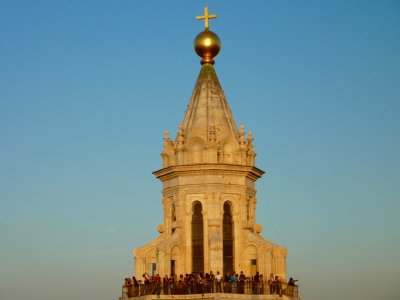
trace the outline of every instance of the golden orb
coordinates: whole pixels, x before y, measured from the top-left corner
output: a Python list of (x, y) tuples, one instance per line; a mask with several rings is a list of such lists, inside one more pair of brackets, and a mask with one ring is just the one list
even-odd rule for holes
[(206, 29), (206, 30), (202, 32), (197, 35), (194, 41), (194, 47), (197, 54), (202, 57), (201, 64), (209, 63), (214, 64), (215, 62), (213, 58), (218, 55), (221, 48), (221, 42), (217, 34), (211, 31)]

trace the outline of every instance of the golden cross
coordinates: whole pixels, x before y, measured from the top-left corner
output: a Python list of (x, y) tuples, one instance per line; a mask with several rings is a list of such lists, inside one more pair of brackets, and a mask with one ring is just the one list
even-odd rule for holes
[(205, 10), (204, 16), (196, 16), (196, 20), (200, 20), (204, 19), (205, 21), (205, 29), (208, 30), (209, 28), (209, 19), (216, 18), (219, 16), (215, 15), (209, 15), (208, 11), (208, 7), (205, 7), (205, 8), (204, 12)]

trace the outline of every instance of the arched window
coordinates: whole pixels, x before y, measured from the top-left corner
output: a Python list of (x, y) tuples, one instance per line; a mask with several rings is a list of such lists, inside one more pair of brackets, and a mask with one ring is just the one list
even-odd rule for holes
[(192, 265), (193, 271), (198, 272), (204, 272), (204, 238), (203, 225), (202, 204), (198, 201), (193, 204), (192, 227)]
[(232, 273), (234, 271), (234, 226), (232, 214), (232, 205), (228, 202), (224, 202), (223, 227), (223, 265), (224, 273), (228, 272), (228, 271)]

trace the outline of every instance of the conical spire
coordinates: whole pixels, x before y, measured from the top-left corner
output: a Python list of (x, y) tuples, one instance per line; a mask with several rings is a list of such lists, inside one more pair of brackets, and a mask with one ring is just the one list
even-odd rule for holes
[(218, 36), (209, 30), (208, 19), (217, 15), (209, 15), (206, 7), (205, 16), (196, 17), (206, 21), (205, 30), (196, 37), (194, 43), (195, 50), (202, 59), (202, 66), (182, 123), (179, 127), (174, 143), (169, 138), (169, 132), (165, 133), (164, 142), (164, 149), (162, 154), (164, 167), (175, 165), (186, 165), (204, 163), (215, 163), (245, 165), (254, 165), (255, 154), (252, 144), (253, 139), (251, 131), (245, 138), (244, 126), (237, 127), (230, 108), (223, 91), (214, 68), (214, 57), (218, 54), (221, 47), (221, 43)]
[(238, 145), (238, 139), (239, 133), (230, 108), (220, 84), (216, 73), (212, 64), (203, 64), (183, 120), (182, 125), (185, 135), (186, 144), (189, 146), (192, 144), (201, 143), (205, 145), (216, 144), (223, 145), (221, 144), (230, 143), (236, 148)]

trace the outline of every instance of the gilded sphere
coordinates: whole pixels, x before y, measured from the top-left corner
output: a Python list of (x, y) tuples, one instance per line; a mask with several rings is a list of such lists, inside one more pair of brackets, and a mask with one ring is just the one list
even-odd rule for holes
[(221, 42), (218, 36), (213, 31), (205, 30), (197, 35), (194, 41), (194, 47), (196, 52), (199, 56), (203, 58), (200, 64), (209, 63), (214, 64), (213, 57), (217, 56), (221, 48)]

